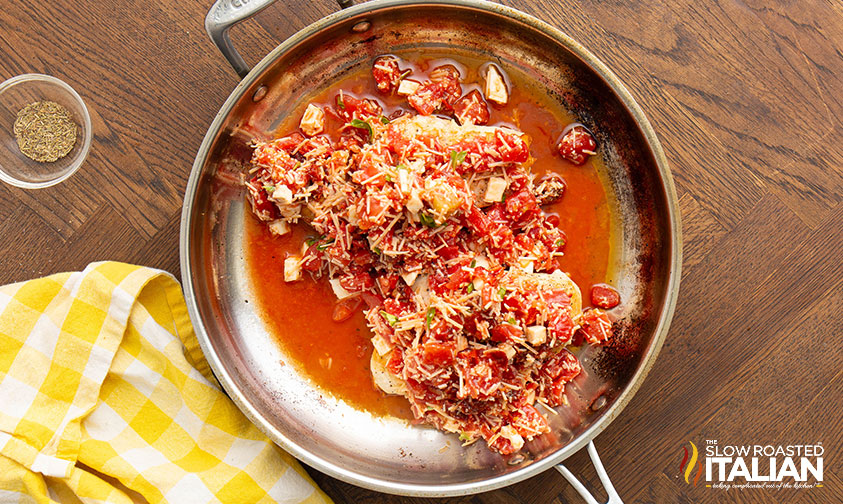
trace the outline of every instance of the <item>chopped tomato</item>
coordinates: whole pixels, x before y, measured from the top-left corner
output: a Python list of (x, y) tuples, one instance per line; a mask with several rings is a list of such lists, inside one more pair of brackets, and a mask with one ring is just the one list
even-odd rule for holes
[(591, 287), (591, 300), (592, 304), (600, 308), (607, 309), (611, 309), (617, 306), (620, 302), (620, 295), (614, 288), (606, 284), (597, 284)]
[(393, 56), (382, 56), (375, 59), (373, 65), (372, 73), (379, 92), (386, 94), (392, 93), (399, 85), (401, 78), (401, 72), (399, 66), (398, 59)]
[(423, 353), (423, 361), (427, 364), (438, 367), (450, 366), (454, 363), (455, 355), (454, 343), (442, 343), (434, 341), (429, 341), (422, 345)]
[(377, 276), (378, 285), (382, 293), (387, 294), (391, 293), (396, 287), (398, 283), (400, 277), (395, 274)]
[(459, 99), (454, 103), (454, 114), (461, 124), (475, 124), (482, 125), (488, 123), (490, 116), (488, 106), (481, 94), (478, 90), (474, 90)]
[(332, 320), (335, 322), (342, 322), (350, 319), (361, 305), (363, 301), (358, 297), (351, 298), (347, 298), (339, 301), (335, 304), (332, 316)]
[(608, 315), (600, 309), (592, 308), (584, 311), (582, 316), (581, 325), (581, 330), (583, 337), (588, 343), (597, 345), (607, 342), (613, 336), (612, 323)]
[(538, 203), (534, 195), (529, 190), (522, 190), (517, 193), (510, 196), (505, 202), (507, 215), (513, 222), (524, 221), (528, 220), (534, 216), (538, 209)]
[(523, 332), (519, 327), (509, 324), (500, 324), (491, 329), (491, 339), (496, 342), (513, 341), (523, 338)]
[(255, 214), (262, 220), (271, 220), (279, 218), (278, 208), (273, 203), (268, 200), (268, 195), (266, 190), (262, 185), (258, 177), (254, 177), (247, 185), (247, 192), (249, 201)]
[(374, 281), (368, 272), (359, 272), (357, 273), (348, 273), (340, 278), (339, 283), (344, 289), (350, 292), (357, 292), (369, 289), (374, 286)]
[(570, 381), (581, 372), (581, 365), (578, 359), (569, 350), (562, 348), (558, 353), (551, 355), (542, 367), (542, 372), (555, 382), (560, 380), (564, 382)]
[(583, 125), (578, 125), (569, 128), (558, 142), (558, 150), (561, 156), (576, 165), (582, 165), (592, 155), (596, 155), (597, 144), (590, 132)]
[(529, 151), (526, 144), (520, 135), (504, 133), (499, 130), (495, 133), (496, 142), (496, 146), (501, 156), (501, 160), (508, 162), (526, 162), (529, 157)]
[(414, 93), (407, 98), (409, 103), (420, 115), (430, 115), (434, 112), (441, 106), (444, 94), (444, 90), (440, 84), (430, 81), (425, 81)]
[(548, 328), (549, 335), (553, 338), (560, 342), (567, 343), (571, 338), (573, 334), (574, 324), (567, 310), (562, 310), (551, 321)]
[(447, 110), (453, 109), (455, 102), (459, 99), (462, 94), (460, 82), (460, 74), (456, 67), (452, 65), (442, 65), (432, 70), (430, 74), (430, 80), (440, 86), (442, 93), (442, 106)]
[(382, 112), (382, 106), (373, 99), (359, 99), (347, 93), (341, 93), (336, 96), (336, 112), (339, 117), (348, 123), (357, 117), (361, 119), (369, 117), (379, 118)]

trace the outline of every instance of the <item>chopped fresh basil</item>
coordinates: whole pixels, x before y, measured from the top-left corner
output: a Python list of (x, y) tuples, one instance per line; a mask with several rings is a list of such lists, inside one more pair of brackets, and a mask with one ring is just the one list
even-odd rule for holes
[(334, 239), (331, 240), (325, 243), (319, 245), (315, 248), (319, 251), (323, 251), (335, 243)]
[(337, 105), (340, 109), (345, 110), (345, 106), (342, 93), (340, 93), (337, 97)]
[(387, 117), (382, 115), (380, 118), (381, 123), (385, 125), (390, 123), (390, 121)]
[(389, 325), (393, 327), (397, 324), (398, 320), (398, 317), (385, 311), (386, 310), (380, 310), (379, 314), (380, 313), (382, 317), (386, 320)]
[(263, 188), (266, 192), (271, 194), (272, 193), (275, 191), (275, 185), (270, 184), (266, 184), (262, 186), (264, 187)]
[(451, 167), (455, 168), (464, 161), (467, 155), (467, 151), (450, 151)]
[(426, 213), (420, 213), (419, 218), (422, 224), (428, 227), (433, 228), (437, 227), (437, 225), (434, 218), (430, 215)]
[(504, 287), (500, 287), (498, 291), (498, 295), (502, 300), (505, 296), (507, 292), (507, 289)]
[(426, 317), (426, 325), (429, 330), (430, 327), (433, 319), (435, 314), (436, 314), (436, 309), (432, 307), (430, 307), (427, 312)]
[(470, 264), (470, 268), (475, 268), (477, 263), (476, 259), (472, 259), (471, 263)]
[(353, 119), (350, 123), (351, 126), (356, 128), (363, 129), (367, 130), (369, 136), (369, 140), (371, 140), (373, 136), (373, 130), (371, 124), (367, 121), (362, 120), (358, 119)]
[(466, 292), (469, 294), (473, 292), (474, 290), (474, 284), (471, 282), (469, 282), (466, 288)]

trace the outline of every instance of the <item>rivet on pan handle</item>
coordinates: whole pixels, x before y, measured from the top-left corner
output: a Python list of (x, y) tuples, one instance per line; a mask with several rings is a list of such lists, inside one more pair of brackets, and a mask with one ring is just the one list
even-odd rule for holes
[[(608, 501), (604, 504), (623, 504), (623, 502), (615, 490), (603, 466), (592, 440), (586, 447), (592, 463), (601, 482), (608, 495)], [(583, 484), (562, 464), (554, 466), (566, 479), (571, 485), (583, 498), (587, 504), (600, 504)]]
[[(208, 13), (205, 19), (205, 28), (210, 38), (240, 77), (245, 77), (250, 69), (239, 53), (234, 47), (229, 36), (229, 31), (231, 27), (240, 22), (253, 16), (272, 4), (276, 0), (217, 0)], [(341, 9), (351, 5), (352, 0), (336, 0)]]

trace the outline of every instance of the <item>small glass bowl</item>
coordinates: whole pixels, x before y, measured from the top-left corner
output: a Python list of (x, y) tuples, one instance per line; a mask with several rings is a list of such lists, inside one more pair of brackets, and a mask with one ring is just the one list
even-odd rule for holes
[[(21, 188), (36, 189), (52, 186), (70, 177), (81, 165), (87, 157), (92, 139), (91, 121), (87, 108), (78, 93), (66, 83), (54, 77), (40, 74), (24, 74), (12, 78), (0, 84), (0, 180)], [(19, 111), (27, 105), (39, 101), (53, 101), (65, 107), (71, 114), (74, 121), (77, 125), (77, 140), (72, 150), (64, 157), (54, 162), (38, 162), (30, 159), (21, 153), (13, 130), (15, 120)]]

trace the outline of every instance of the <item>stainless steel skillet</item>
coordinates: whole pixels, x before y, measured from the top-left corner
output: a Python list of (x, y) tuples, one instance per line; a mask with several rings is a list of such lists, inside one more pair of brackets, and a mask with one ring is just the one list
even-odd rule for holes
[[(510, 8), (476, 0), (440, 0), (415, 3), (401, 0), (377, 0), (344, 9), (320, 20), (287, 39), (249, 71), (226, 35), (230, 26), (268, 6), (272, 0), (218, 0), (205, 21), (210, 36), (243, 78), (213, 121), (198, 152), (186, 190), (181, 229), (181, 266), (187, 304), (203, 351), (221, 384), (246, 415), (275, 441), (309, 466), (354, 484), (389, 493), (424, 496), (461, 495), (485, 491), (515, 483), (554, 466), (587, 444), (602, 480), (604, 475), (591, 440), (621, 412), (652, 366), (667, 332), (678, 292), (681, 258), (681, 239), (676, 196), (664, 155), (649, 122), (616, 76), (581, 45), (548, 24)], [(491, 60), (535, 83), (535, 93), (545, 93), (595, 130), (607, 169), (603, 175), (619, 236), (610, 272), (625, 301), (616, 343), (605, 349), (588, 349), (580, 356), (587, 373), (568, 394), (572, 404), (552, 418), (553, 433), (529, 443), (521, 456), (506, 458), (491, 453), (480, 443), (464, 448), (449, 436), (429, 428), (409, 426), (400, 421), (376, 418), (352, 408), (315, 388), (288, 360), (274, 342), (256, 309), (245, 263), (243, 194), (231, 179), (237, 163), (248, 153), (247, 143), (255, 131), (271, 131), (298, 105), (321, 89), (370, 62), (377, 54), (426, 51)], [(556, 466), (582, 493), (586, 490), (560, 465)], [(612, 489), (609, 502), (621, 502)]]

